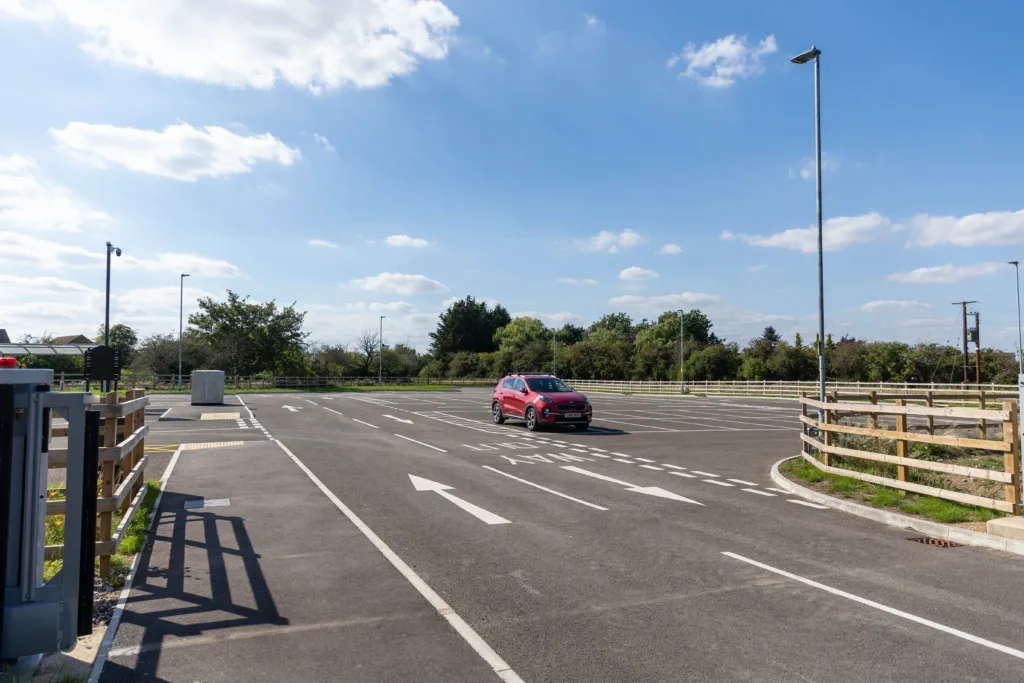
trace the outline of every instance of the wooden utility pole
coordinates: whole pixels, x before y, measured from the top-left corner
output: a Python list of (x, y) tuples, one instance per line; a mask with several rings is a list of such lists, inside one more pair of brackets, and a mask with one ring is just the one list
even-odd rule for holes
[(966, 387), (968, 383), (968, 369), (969, 365), (968, 358), (968, 339), (967, 316), (967, 305), (973, 303), (978, 303), (975, 301), (963, 301), (959, 302), (953, 302), (953, 305), (960, 305), (962, 309), (963, 328), (962, 332), (963, 346), (963, 383)]

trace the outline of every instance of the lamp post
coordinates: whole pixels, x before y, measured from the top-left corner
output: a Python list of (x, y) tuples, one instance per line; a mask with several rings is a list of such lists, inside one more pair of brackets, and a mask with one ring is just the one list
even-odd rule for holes
[(1015, 267), (1016, 275), (1017, 312), (1018, 322), (1018, 351), (1019, 373), (1024, 375), (1024, 349), (1021, 340), (1022, 336), (1020, 296), (1019, 261), (1015, 260), (1007, 263)]
[[(110, 342), (109, 338), (110, 328), (109, 322), (110, 300), (111, 264), (111, 253), (120, 258), (122, 251), (119, 247), (115, 247), (109, 240), (106, 244), (106, 282), (105, 305), (104, 345), (109, 347)], [(104, 395), (108, 390), (108, 382), (104, 380), (102, 388)]]
[(379, 377), (378, 382), (379, 386), (382, 386), (382, 372), (383, 350), (383, 341), (382, 330), (383, 320), (386, 316), (381, 315), (379, 323), (380, 324), (379, 339)]
[(183, 348), (183, 286), (184, 278), (191, 276), (185, 272), (180, 275), (180, 293), (179, 316), (179, 347), (178, 370), (178, 391), (182, 391), (182, 370)]
[(816, 174), (818, 268), (819, 328), (818, 332), (820, 341), (818, 346), (819, 364), (819, 401), (824, 403), (826, 388), (824, 309), (823, 274), (823, 235), (822, 212), (822, 174), (821, 151), (820, 80), (820, 50), (813, 45), (810, 49), (792, 58), (791, 62), (795, 64), (804, 64), (812, 60), (814, 61), (815, 136)]
[(681, 394), (685, 393), (684, 359), (684, 323), (683, 319), (684, 311), (680, 308), (678, 311), (680, 323), (680, 390)]

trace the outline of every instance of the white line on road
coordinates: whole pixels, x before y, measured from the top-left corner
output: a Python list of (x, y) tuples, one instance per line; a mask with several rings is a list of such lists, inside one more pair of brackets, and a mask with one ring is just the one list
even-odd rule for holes
[(484, 468), (507, 477), (555, 495), (572, 501), (598, 510), (607, 511), (607, 508), (572, 497), (565, 494), (515, 476), (502, 471), (490, 466), (484, 466)]
[(571, 448), (567, 449), (570, 450), (583, 453), (588, 453), (587, 449), (577, 448)]
[(696, 476), (688, 473), (682, 472), (673, 471), (668, 473), (670, 473), (670, 474), (682, 477), (689, 478), (696, 478)]
[(773, 491), (779, 493), (785, 494), (789, 494), (791, 492), (784, 489), (777, 488), (771, 487), (766, 487), (768, 491)]
[(820, 505), (801, 500), (790, 499), (786, 502), (788, 502), (812, 508), (817, 509), (828, 509), (827, 506)]
[(644, 464), (639, 467), (644, 468), (657, 471), (664, 471), (664, 468), (652, 465)]
[(587, 455), (589, 455), (595, 457), (605, 458), (609, 458), (611, 456), (600, 453), (592, 452)]
[(461, 444), (465, 447), (475, 451), (482, 451), (485, 449), (475, 447), (467, 444)]
[(169, 408), (165, 411), (165, 412), (160, 415), (158, 419), (162, 419), (166, 417), (172, 412), (173, 408), (173, 407)]
[(616, 452), (612, 452), (612, 455), (615, 455), (623, 457), (633, 457), (631, 455)]
[(776, 494), (761, 490), (757, 489), (749, 488), (745, 488), (741, 490), (748, 492), (759, 495), (763, 496), (774, 497), (777, 495)]
[(1024, 659), (1024, 652), (959, 630), (882, 604), (817, 582), (742, 556), (731, 552), (723, 552), (724, 555), (770, 572), (858, 603), (948, 634), (1020, 659)]
[(664, 463), (662, 463), (663, 466), (667, 468), (678, 470), (682, 470), (686, 469), (686, 468), (675, 465)]
[(449, 493), (454, 487), (446, 485), (413, 475), (408, 474), (416, 491), (432, 491), (489, 525), (510, 524), (510, 521)]
[(407, 419), (399, 418), (395, 416), (388, 414), (383, 414), (382, 416), (393, 420), (399, 422), (407, 424), (414, 424), (413, 421)]
[(706, 483), (710, 483), (724, 487), (732, 487), (735, 485), (718, 480), (708, 479), (706, 480), (702, 480)]
[(592, 451), (596, 451), (602, 453), (607, 453), (607, 451), (605, 450), (594, 447), (590, 447), (591, 452)]
[(563, 469), (588, 476), (625, 486), (628, 491), (642, 493), (644, 494), (703, 506), (703, 503), (684, 497), (667, 490), (655, 486), (645, 487), (639, 486), (609, 477), (574, 466), (561, 466)]
[(378, 428), (377, 426), (360, 420), (353, 418), (351, 419), (356, 422), (375, 429), (379, 429)]
[(655, 460), (646, 458), (639, 457), (635, 457), (635, 460), (642, 462), (649, 463), (657, 462)]
[(325, 407), (324, 409), (328, 411), (338, 415), (341, 416), (344, 414), (336, 410), (328, 408)]
[(293, 413), (298, 411), (302, 409), (300, 408), (302, 407), (296, 407), (289, 405), (284, 405), (281, 407)]
[(621, 458), (615, 458), (612, 460), (619, 462), (630, 464), (634, 464), (632, 460)]
[(738, 479), (729, 478), (727, 481), (733, 482), (738, 484), (742, 484), (748, 486), (757, 486), (756, 483)]
[(719, 475), (702, 471), (696, 470), (690, 470), (694, 473), (702, 476), (715, 477), (719, 477)]
[(432, 445), (409, 438), (400, 434), (394, 434), (396, 436), (403, 439), (417, 444), (443, 453), (447, 453), (448, 451)]
[(332, 492), (286, 447), (280, 441), (274, 440), (278, 445), (331, 501), (363, 534), (402, 575), (460, 635), (505, 683), (524, 683), (522, 679), (455, 611), (351, 510)]
[(315, 402), (311, 400), (303, 398), (300, 400), (303, 400), (313, 405), (320, 405)]

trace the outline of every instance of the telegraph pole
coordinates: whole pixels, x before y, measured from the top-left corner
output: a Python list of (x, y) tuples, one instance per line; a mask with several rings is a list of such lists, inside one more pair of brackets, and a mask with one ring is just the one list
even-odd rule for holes
[(976, 384), (980, 387), (981, 383), (980, 378), (980, 313), (976, 311), (973, 314), (975, 318), (975, 326), (972, 331), (973, 333), (973, 340), (976, 346), (975, 351), (975, 376)]
[(968, 338), (967, 315), (967, 304), (978, 303), (975, 301), (962, 301), (960, 302), (953, 302), (953, 305), (960, 305), (962, 308), (962, 315), (963, 325), (962, 329), (963, 349), (963, 383), (966, 387), (968, 383), (968, 369), (969, 365), (968, 358)]

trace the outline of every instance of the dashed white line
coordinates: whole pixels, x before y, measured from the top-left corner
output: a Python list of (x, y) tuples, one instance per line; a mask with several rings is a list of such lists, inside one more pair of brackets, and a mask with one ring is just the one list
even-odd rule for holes
[(690, 470), (694, 473), (703, 476), (713, 477), (716, 478), (720, 476), (720, 475), (697, 470)]
[(790, 492), (784, 489), (777, 488), (771, 487), (766, 487), (768, 491), (773, 491), (779, 493), (786, 494), (790, 493)]
[(843, 591), (742, 556), (731, 552), (723, 552), (724, 555), (751, 565), (829, 593), (916, 623), (1003, 653), (1019, 659), (1024, 659), (1024, 652), (938, 623)]
[(652, 470), (659, 471), (665, 471), (664, 468), (652, 465), (644, 464), (639, 466), (640, 467)]
[(612, 452), (612, 455), (615, 455), (623, 457), (633, 457), (631, 455), (616, 452)]
[(591, 452), (592, 451), (596, 451), (602, 453), (607, 453), (607, 451), (605, 450), (594, 447), (590, 447)]
[(788, 502), (808, 507), (815, 509), (827, 509), (827, 506), (821, 505), (816, 504), (801, 500), (790, 499), (786, 502)]
[(630, 464), (634, 464), (632, 460), (630, 460), (622, 458), (615, 458), (612, 460), (619, 462)]
[(485, 449), (475, 447), (467, 444), (463, 444), (463, 446), (472, 450), (477, 451), (482, 451)]
[(670, 474), (686, 478), (696, 478), (696, 476), (692, 474), (687, 473), (683, 472), (673, 471), (668, 473)]
[(686, 468), (675, 465), (664, 463), (661, 465), (667, 468), (678, 470), (685, 470)]
[(515, 476), (497, 469), (493, 467), (484, 465), (484, 468), (520, 482), (531, 486), (555, 495), (572, 501), (598, 510), (607, 511), (607, 508), (569, 496), (565, 494)]
[(706, 480), (702, 480), (706, 483), (710, 483), (724, 487), (732, 487), (735, 485), (729, 483), (717, 480), (708, 479)]
[(655, 460), (646, 458), (639, 457), (635, 457), (635, 460), (642, 462), (651, 463), (656, 462)]
[(380, 428), (375, 425), (366, 422), (353, 418), (351, 419), (356, 422), (372, 428), (376, 429)]
[(748, 486), (757, 486), (757, 483), (747, 481), (738, 479), (729, 478), (728, 481)]
[(763, 496), (774, 497), (776, 496), (776, 494), (761, 490), (757, 489), (749, 488), (744, 488), (743, 491)]
[(577, 452), (585, 453), (589, 452), (585, 449), (577, 448), (569, 448), (568, 450), (576, 451)]
[(608, 458), (611, 456), (600, 453), (595, 452), (591, 452), (587, 454), (596, 457), (604, 458)]
[(324, 409), (328, 411), (338, 415), (341, 416), (344, 414), (340, 412), (339, 411), (328, 408), (325, 407)]
[(417, 444), (443, 453), (447, 453), (448, 451), (438, 447), (404, 436), (400, 434), (395, 434), (397, 437)]

